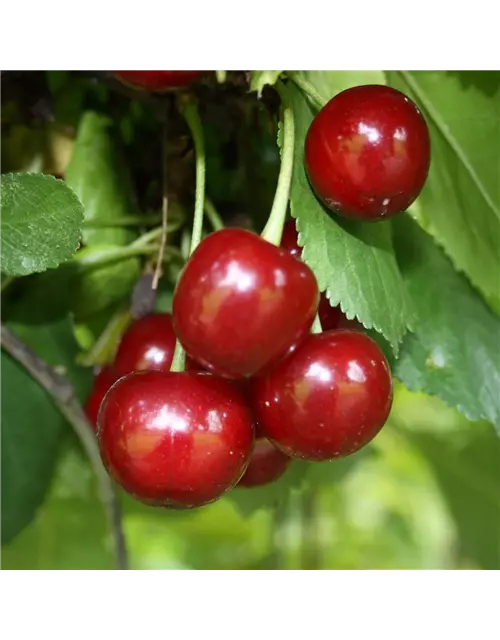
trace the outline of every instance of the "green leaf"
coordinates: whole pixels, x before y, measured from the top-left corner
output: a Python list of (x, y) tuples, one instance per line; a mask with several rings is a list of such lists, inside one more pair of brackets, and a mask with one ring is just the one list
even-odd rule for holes
[[(123, 163), (115, 140), (112, 134), (112, 121), (105, 116), (94, 112), (86, 112), (81, 119), (72, 157), (66, 172), (66, 181), (75, 191), (84, 203), (86, 220), (113, 219), (131, 215), (135, 212), (131, 186), (131, 179)], [(124, 227), (84, 229), (83, 238), (86, 245), (99, 244), (125, 245), (135, 238), (134, 232)]]
[[(44, 498), (50, 483), (65, 422), (49, 396), (22, 367), (2, 350), (1, 358), (2, 366), (1, 388), (2, 392), (2, 445), (1, 449), (2, 467), (2, 500), (1, 504), (2, 520), (2, 544), (14, 538), (33, 518)], [(88, 388), (88, 373), (76, 368), (73, 361), (76, 351), (69, 320), (64, 320), (50, 325), (30, 327), (17, 325), (9, 325), (13, 331), (42, 357), (48, 363), (66, 373), (76, 388), (81, 398)]]
[(90, 260), (98, 261), (115, 251), (115, 247), (96, 245), (85, 249), (79, 252), (80, 264), (75, 264), (76, 271), (73, 277), (73, 285), (71, 307), (77, 320), (88, 317), (93, 314), (100, 311), (109, 306), (122, 300), (131, 293), (133, 286), (140, 276), (140, 261), (134, 257), (115, 261), (108, 264), (89, 264)]
[(354, 86), (365, 84), (386, 84), (385, 75), (383, 71), (303, 71), (295, 72), (295, 75), (309, 83), (322, 98), (325, 103), (338, 93)]
[(323, 207), (315, 196), (308, 182), (303, 163), (304, 140), (314, 115), (312, 110), (297, 88), (290, 86), (289, 90), (295, 116), (296, 134), (295, 164), (291, 192), (291, 215), (298, 219), (299, 244), (304, 247), (302, 257), (315, 273), (321, 291), (326, 291), (332, 305), (340, 304), (349, 319), (356, 317), (368, 328), (374, 328), (387, 339), (395, 351), (412, 320), (411, 305), (406, 295), (392, 246), (391, 227), (387, 222), (369, 224), (344, 221), (334, 217)]
[(1, 181), (1, 271), (7, 275), (22, 276), (56, 267), (74, 254), (79, 245), (83, 216), (83, 207), (78, 198), (65, 183), (50, 176), (39, 174), (4, 174)]
[(407, 336), (403, 344), (400, 357), (394, 365), (393, 372), (408, 388), (425, 392), (437, 396), (473, 420), (484, 418), (494, 424), (500, 434), (500, 318), (491, 311), (462, 274), (457, 273), (450, 262), (429, 236), (411, 219), (405, 216), (394, 221), (395, 245), (402, 274), (416, 311), (415, 334)]
[(68, 71), (45, 71), (45, 80), (50, 93), (51, 103), (56, 122), (60, 124), (63, 123), (72, 127), (76, 127), (84, 107), (88, 92), (87, 85), (97, 85), (97, 83), (92, 83), (91, 79), (86, 77), (76, 76)]
[(56, 270), (33, 276), (18, 284), (21, 293), (5, 304), (5, 317), (27, 323), (38, 323), (51, 322), (72, 312), (78, 322), (83, 320), (127, 298), (140, 275), (140, 263), (137, 258), (131, 257), (102, 264), (97, 262), (116, 252), (116, 247), (102, 246), (92, 246), (79, 251), (76, 258), (62, 265)]
[(410, 439), (425, 456), (434, 474), (457, 525), (461, 552), (476, 562), (482, 569), (500, 569), (500, 443), (487, 423), (474, 425), (474, 430), (469, 429), (466, 438), (456, 434), (445, 438), (427, 433), (412, 434)]
[(250, 84), (250, 91), (256, 91), (260, 97), (265, 86), (270, 85), (274, 85), (283, 71), (252, 71), (251, 79)]
[(431, 169), (427, 183), (414, 210), (420, 224), (434, 236), (458, 269), (464, 272), (496, 310), (500, 311), (500, 179), (500, 75), (496, 72), (453, 72), (428, 71), (424, 72), (389, 72), (390, 83), (413, 98), (421, 108), (430, 128), (432, 149)]

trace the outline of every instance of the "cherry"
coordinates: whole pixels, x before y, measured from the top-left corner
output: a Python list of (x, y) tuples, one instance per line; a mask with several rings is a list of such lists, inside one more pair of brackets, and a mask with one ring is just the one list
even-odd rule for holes
[(305, 144), (305, 163), (310, 182), (319, 198), (330, 208), (345, 217), (366, 220), (377, 220), (392, 216), (407, 209), (420, 193), (426, 180), (430, 163), (430, 140), (427, 125), (417, 106), (404, 94), (390, 87), (379, 85), (365, 85), (348, 89), (338, 94), (327, 103), (314, 119), (307, 133)]
[(106, 366), (95, 376), (93, 386), (90, 394), (84, 406), (84, 410), (91, 424), (96, 431), (97, 428), (97, 419), (100, 406), (105, 395), (116, 379), (116, 377), (111, 367)]
[(297, 348), (293, 354), (265, 376), (255, 379), (252, 386), (253, 406), (255, 416), (264, 434), (287, 455), (314, 461), (326, 460), (351, 454), (365, 445), (376, 436), (386, 421), (392, 404), (392, 382), (389, 367), (384, 355), (376, 343), (364, 333), (346, 330), (336, 330), (308, 336)]
[(251, 231), (235, 228), (227, 228), (207, 236), (195, 250), (180, 276), (173, 298), (173, 323), (176, 334), (188, 354), (213, 373), (232, 378), (247, 377), (285, 356), (309, 331), (317, 309), (319, 295), (316, 280), (309, 267)]
[(296, 228), (296, 224), (294, 220), (288, 220), (285, 224), (283, 230), (280, 246), (289, 252), (293, 256), (298, 259), (301, 259), (302, 251), (302, 247), (299, 247), (298, 242), (298, 234)]
[(153, 92), (161, 92), (170, 89), (183, 87), (197, 81), (206, 71), (112, 71), (113, 75), (122, 82), (135, 88)]
[(176, 339), (172, 324), (171, 314), (165, 313), (153, 313), (135, 320), (127, 329), (122, 337), (115, 357), (114, 370), (117, 378), (132, 372), (140, 370), (150, 370), (169, 371), (172, 362)]
[(266, 485), (275, 481), (283, 475), (291, 462), (291, 458), (274, 446), (270, 441), (265, 438), (260, 438), (255, 441), (254, 448), (249, 465), (243, 476), (237, 486), (247, 488)]
[[(338, 328), (345, 317), (338, 306), (332, 307), (329, 302), (324, 293), (322, 293), (320, 299), (318, 311), (323, 331)], [(298, 259), (301, 259), (302, 249), (298, 244), (298, 235), (294, 220), (290, 220), (285, 223), (282, 236), (281, 247), (287, 250), (290, 254)]]
[(320, 320), (323, 331), (326, 331), (338, 328), (345, 317), (339, 306), (331, 306), (326, 296), (322, 294), (318, 310)]
[(239, 481), (247, 466), (252, 450), (254, 437), (251, 413), (237, 388), (228, 381), (205, 374), (190, 372), (177, 373), (153, 371), (144, 371), (130, 374), (122, 378), (110, 389), (100, 409), (98, 435), (102, 459), (111, 476), (128, 492), (138, 499), (148, 504), (178, 508), (196, 507), (214, 501)]

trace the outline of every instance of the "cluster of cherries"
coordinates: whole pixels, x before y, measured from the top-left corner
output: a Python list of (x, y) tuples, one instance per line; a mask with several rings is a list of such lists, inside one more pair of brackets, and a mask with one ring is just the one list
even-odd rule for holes
[[(164, 313), (149, 314), (133, 322), (122, 336), (113, 364), (97, 376), (85, 410), (96, 427), (102, 458), (110, 474), (126, 491), (148, 504), (177, 508), (195, 507), (212, 501), (236, 485), (248, 487), (271, 483), (283, 474), (293, 457), (318, 461), (349, 455), (370, 441), (385, 423), (391, 406), (392, 384), (388, 364), (378, 345), (361, 331), (337, 328), (351, 323), (322, 296), (320, 305), (324, 332), (309, 334), (320, 298), (314, 275), (301, 260), (293, 221), (286, 225), (281, 249), (244, 229), (226, 229), (209, 235), (194, 252), (181, 275), (174, 294), (172, 315)], [(177, 337), (188, 355), (186, 372), (170, 372)]]
[[(102, 459), (111, 476), (129, 493), (147, 504), (172, 508), (191, 508), (211, 502), (236, 486), (255, 486), (272, 482), (283, 474), (293, 457), (317, 462), (350, 455), (368, 443), (386, 423), (392, 403), (392, 381), (388, 363), (377, 344), (320, 295), (314, 274), (301, 259), (294, 222), (286, 224), (280, 248), (244, 229), (227, 228), (208, 235), (194, 251), (181, 274), (174, 293), (172, 314), (152, 314), (136, 320), (123, 335), (113, 364), (99, 374), (85, 410), (96, 427)], [(350, 89), (334, 97), (314, 118), (305, 143), (305, 162), (311, 186), (326, 205), (347, 217), (368, 220), (380, 220), (406, 209), (422, 189), (429, 168), (430, 146), (426, 124), (416, 106), (402, 93), (381, 85)], [(122, 80), (148, 90), (164, 90), (194, 80), (170, 75), (196, 72), (115, 72)], [(187, 354), (187, 371), (170, 372), (177, 338)], [(317, 311), (324, 331), (310, 334)], [(162, 87), (158, 74), (164, 74)]]

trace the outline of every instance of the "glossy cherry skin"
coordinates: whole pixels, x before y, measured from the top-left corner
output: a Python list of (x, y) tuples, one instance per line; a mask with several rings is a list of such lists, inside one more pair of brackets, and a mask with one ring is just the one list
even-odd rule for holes
[(291, 458), (285, 454), (276, 447), (266, 438), (260, 438), (255, 441), (254, 449), (247, 469), (237, 486), (240, 487), (250, 488), (269, 484), (280, 478), (285, 472), (291, 462)]
[(139, 500), (152, 505), (179, 508), (192, 508), (214, 501), (237, 483), (246, 469), (252, 452), (254, 436), (251, 413), (238, 390), (228, 381), (205, 374), (190, 372), (178, 373), (145, 371), (132, 373), (120, 379), (109, 391), (100, 409), (98, 435), (102, 459), (110, 475), (128, 492)]
[(135, 320), (127, 329), (121, 339), (114, 361), (114, 371), (117, 378), (132, 372), (140, 370), (148, 370), (169, 371), (172, 362), (176, 339), (172, 323), (172, 316), (167, 313), (154, 313)]
[(97, 419), (100, 406), (105, 395), (109, 389), (116, 380), (117, 379), (111, 367), (106, 366), (95, 376), (93, 386), (90, 394), (84, 406), (84, 410), (91, 424), (96, 431), (97, 428)]
[(314, 461), (326, 460), (346, 456), (360, 449), (376, 436), (386, 421), (392, 404), (392, 381), (388, 364), (378, 345), (364, 333), (346, 330), (338, 330), (311, 335), (305, 339), (292, 355), (266, 376), (256, 379), (252, 387), (254, 413), (263, 433), (287, 455)]
[(235, 379), (248, 377), (282, 358), (299, 343), (309, 330), (317, 310), (319, 295), (316, 279), (309, 267), (291, 256), (284, 250), (271, 244), (252, 232), (236, 228), (227, 228), (207, 236), (196, 249), (181, 274), (173, 297), (173, 321), (176, 334), (188, 354), (213, 373)]
[[(332, 307), (329, 302), (324, 293), (322, 293), (320, 299), (318, 311), (322, 327), (324, 331), (338, 328), (345, 317), (338, 306)], [(285, 223), (282, 236), (281, 247), (288, 251), (291, 255), (298, 259), (301, 259), (302, 249), (298, 244), (298, 235), (294, 220), (290, 220)]]
[(138, 89), (154, 92), (160, 92), (189, 85), (198, 80), (206, 71), (112, 71), (114, 76), (124, 83)]
[(340, 93), (330, 100), (314, 119), (307, 133), (305, 144), (305, 165), (310, 182), (316, 193), (327, 207), (348, 218), (373, 221), (389, 217), (407, 209), (420, 193), (426, 180), (430, 163), (430, 139), (427, 125), (419, 109), (406, 95), (390, 87), (379, 85), (366, 85), (352, 88)]

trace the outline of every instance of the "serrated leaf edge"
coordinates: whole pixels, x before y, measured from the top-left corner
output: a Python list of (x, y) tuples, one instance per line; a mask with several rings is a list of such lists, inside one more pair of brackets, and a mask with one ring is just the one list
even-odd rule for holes
[(22, 270), (16, 272), (3, 269), (1, 271), (4, 275), (22, 277), (34, 274), (43, 273), (50, 269), (54, 269), (71, 259), (77, 252), (81, 245), (81, 230), (84, 220), (84, 207), (83, 203), (79, 197), (75, 192), (65, 181), (50, 174), (47, 174), (35, 172), (10, 172), (2, 175), (2, 180), (6, 177), (14, 176), (15, 177), (30, 176), (43, 177), (44, 181), (45, 179), (61, 183), (67, 188), (74, 198), (76, 202), (81, 206), (80, 225), (80, 236), (70, 256), (64, 260), (60, 261), (47, 259), (47, 266), (43, 269), (29, 270), (28, 271)]
[[(320, 279), (315, 275), (316, 279), (321, 292), (324, 292), (331, 306), (339, 306), (344, 315), (350, 320), (356, 319), (361, 324), (368, 330), (373, 329), (387, 340), (393, 351), (396, 358), (399, 354), (400, 346), (407, 333), (411, 331), (409, 326), (405, 324), (405, 330), (399, 339), (395, 341), (391, 340), (377, 324), (365, 322), (354, 312), (348, 311), (342, 301), (339, 299), (336, 305), (331, 305), (332, 293), (327, 286), (321, 288)], [(302, 258), (307, 265), (314, 271), (308, 261), (307, 254), (307, 249), (303, 241), (300, 229), (300, 218), (293, 216), (293, 206), (291, 206), (292, 216), (295, 220), (298, 237), (297, 241), (299, 246), (303, 249), (302, 254)]]

